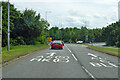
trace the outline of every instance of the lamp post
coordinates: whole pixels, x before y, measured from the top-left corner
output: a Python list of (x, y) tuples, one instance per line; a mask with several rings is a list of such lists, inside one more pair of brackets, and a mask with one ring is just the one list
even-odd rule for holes
[(47, 14), (52, 12), (50, 11), (46, 11), (45, 14), (45, 18), (47, 22)]
[(8, 45), (7, 49), (9, 52), (10, 48), (10, 31), (9, 20), (10, 20), (9, 17), (10, 13), (9, 12), (9, 0), (8, 1)]
[(2, 52), (2, 1), (0, 4), (0, 55)]
[[(47, 18), (47, 14), (52, 12), (50, 11), (46, 11), (45, 14), (45, 18), (48, 23)], [(47, 43), (47, 27), (45, 33), (46, 31), (46, 45)]]

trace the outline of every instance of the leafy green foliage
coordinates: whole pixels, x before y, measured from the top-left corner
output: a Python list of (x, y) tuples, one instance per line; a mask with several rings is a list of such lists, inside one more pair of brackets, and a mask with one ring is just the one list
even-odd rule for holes
[(116, 46), (120, 47), (120, 22), (115, 22), (117, 23), (114, 23), (108, 26), (103, 28), (102, 31), (103, 29), (103, 33), (105, 40), (107, 44), (107, 45), (112, 46), (116, 45)]
[[(26, 9), (24, 10), (26, 11), (21, 12), (16, 9), (13, 4), (10, 4), (10, 39), (11, 45), (29, 45), (38, 43), (45, 44), (46, 38), (48, 36), (53, 38), (53, 40), (63, 40), (65, 42), (75, 42), (77, 40), (81, 40), (85, 42), (86, 42), (86, 35), (87, 37), (88, 35), (88, 40), (87, 42), (92, 42), (93, 39), (95, 43), (96, 42), (106, 42), (108, 46), (109, 45), (112, 46), (116, 46), (120, 47), (120, 22), (117, 22), (110, 25), (101, 29), (95, 28), (97, 29), (87, 29), (86, 27), (76, 28), (77, 27), (71, 28), (63, 28), (59, 29), (58, 27), (52, 27), (52, 28), (48, 30), (48, 27), (51, 25), (43, 18), (41, 18), (40, 12), (38, 15), (34, 10)], [(7, 8), (8, 3), (6, 2), (2, 2), (3, 8), (3, 14), (2, 19), (3, 17), (3, 22), (2, 27), (3, 25), (2, 34), (3, 38), (2, 39), (2, 46), (6, 46), (7, 44), (7, 28), (8, 10), (8, 6)]]
[[(47, 30), (50, 25), (45, 19), (41, 18), (40, 14), (35, 14), (37, 13), (33, 10), (31, 10), (27, 9), (21, 13), (22, 12), (18, 11), (17, 10), (12, 3), (11, 5), (10, 3), (10, 44), (13, 45), (23, 45), (27, 44), (28, 45), (32, 44), (36, 44), (37, 40), (38, 41), (43, 44), (45, 43), (46, 36), (49, 35), (44, 31), (48, 31)], [(3, 33), (2, 44), (3, 42), (2, 46), (6, 46), (7, 44), (7, 29), (8, 25), (7, 27), (8, 21), (7, 22), (8, 16), (8, 3), (6, 2), (2, 2), (3, 8), (3, 18), (2, 16), (3, 20)], [(40, 39), (38, 40), (37, 38), (39, 37)]]

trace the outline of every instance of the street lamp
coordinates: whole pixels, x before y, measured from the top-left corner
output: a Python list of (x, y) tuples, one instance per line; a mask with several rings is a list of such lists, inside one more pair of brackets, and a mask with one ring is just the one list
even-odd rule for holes
[(9, 17), (10, 16), (9, 9), (9, 0), (8, 1), (8, 45), (7, 49), (9, 52), (10, 46), (10, 31), (9, 20), (10, 20)]
[[(50, 11), (46, 11), (45, 14), (45, 18), (48, 23), (47, 18), (47, 14), (52, 12)], [(46, 45), (47, 43), (47, 27), (45, 33), (46, 31)]]
[(0, 55), (2, 52), (2, 1), (0, 4)]
[(50, 11), (46, 11), (45, 14), (45, 18), (47, 22), (47, 14), (52, 12)]

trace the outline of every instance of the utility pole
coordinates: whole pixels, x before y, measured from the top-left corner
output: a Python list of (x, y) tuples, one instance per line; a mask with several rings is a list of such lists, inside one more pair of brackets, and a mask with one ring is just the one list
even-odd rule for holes
[[(45, 14), (45, 18), (48, 23), (47, 18), (47, 14), (52, 12), (50, 11), (46, 11)], [(45, 31), (46, 35), (46, 45), (47, 43), (47, 27)]]
[(46, 11), (45, 14), (46, 22), (47, 20), (47, 14), (52, 12), (50, 11)]
[(120, 21), (120, 0), (118, 3), (118, 21)]
[[(0, 3), (0, 54), (2, 53), (2, 0)], [(0, 63), (0, 67), (3, 67), (2, 66), (2, 55), (0, 55)], [(2, 80), (2, 69), (0, 68), (0, 80)]]
[(63, 26), (61, 21), (61, 42), (62, 40), (62, 26)]
[(2, 52), (2, 1), (0, 4), (0, 55)]
[(10, 29), (9, 22), (10, 18), (9, 20), (10, 16), (9, 18), (10, 15), (9, 10), (9, 0), (8, 1), (8, 45), (7, 49), (9, 52), (10, 48)]

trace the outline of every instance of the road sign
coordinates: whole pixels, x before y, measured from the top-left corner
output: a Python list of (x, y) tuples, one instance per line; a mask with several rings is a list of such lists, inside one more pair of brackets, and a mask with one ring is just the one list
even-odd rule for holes
[(47, 42), (51, 42), (52, 41), (52, 37), (47, 37)]

